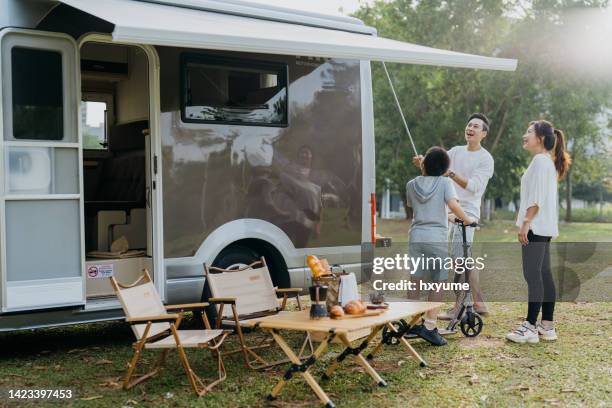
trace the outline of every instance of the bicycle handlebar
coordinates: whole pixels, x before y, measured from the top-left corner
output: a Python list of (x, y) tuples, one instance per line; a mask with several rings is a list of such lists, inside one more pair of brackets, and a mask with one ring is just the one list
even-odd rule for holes
[(455, 223), (461, 226), (470, 227), (471, 227), (475, 228), (480, 226), (481, 225), (476, 222), (471, 223), (473, 224), (464, 224), (464, 222), (462, 219), (456, 218), (455, 219)]

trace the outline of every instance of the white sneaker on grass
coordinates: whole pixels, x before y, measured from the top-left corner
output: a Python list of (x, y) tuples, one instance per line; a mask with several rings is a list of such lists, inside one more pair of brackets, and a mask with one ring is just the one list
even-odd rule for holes
[(522, 344), (527, 343), (538, 343), (539, 341), (538, 331), (535, 326), (531, 324), (527, 321), (525, 321), (515, 329), (506, 335), (506, 339), (513, 342)]
[(539, 322), (538, 322), (536, 328), (537, 326), (537, 331), (541, 339), (547, 341), (553, 341), (558, 339), (554, 326), (550, 328), (546, 328)]

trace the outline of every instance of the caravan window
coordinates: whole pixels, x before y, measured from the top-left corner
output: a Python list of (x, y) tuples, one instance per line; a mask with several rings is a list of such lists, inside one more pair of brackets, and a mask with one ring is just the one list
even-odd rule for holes
[(182, 98), (182, 117), (185, 122), (243, 124), (271, 126), (285, 126), (287, 122), (287, 66), (283, 64), (253, 62), (196, 55), (185, 55), (182, 60), (183, 93)]
[(18, 139), (51, 140), (63, 140), (63, 92), (62, 69), (62, 57), (61, 52), (29, 48), (13, 47), (11, 55), (13, 131), (13, 138)]

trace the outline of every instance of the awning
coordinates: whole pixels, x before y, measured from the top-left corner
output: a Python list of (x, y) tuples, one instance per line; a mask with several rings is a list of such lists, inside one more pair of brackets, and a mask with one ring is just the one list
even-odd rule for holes
[(237, 51), (246, 52), (395, 62), (413, 64), (515, 71), (517, 60), (487, 57), (436, 49), (369, 35), (226, 14), (146, 2), (125, 0), (61, 0), (61, 2), (114, 24), (113, 39), (118, 42)]

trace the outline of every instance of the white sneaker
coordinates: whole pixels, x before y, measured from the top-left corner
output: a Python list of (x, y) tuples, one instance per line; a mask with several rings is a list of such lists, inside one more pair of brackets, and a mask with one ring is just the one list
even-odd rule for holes
[(537, 327), (537, 331), (541, 339), (547, 341), (553, 341), (558, 339), (554, 325), (552, 328), (548, 329), (543, 326), (539, 321), (536, 326)]
[(539, 341), (538, 332), (535, 326), (531, 324), (527, 321), (525, 321), (515, 329), (506, 335), (506, 339), (513, 342), (522, 344), (527, 343), (538, 343)]

